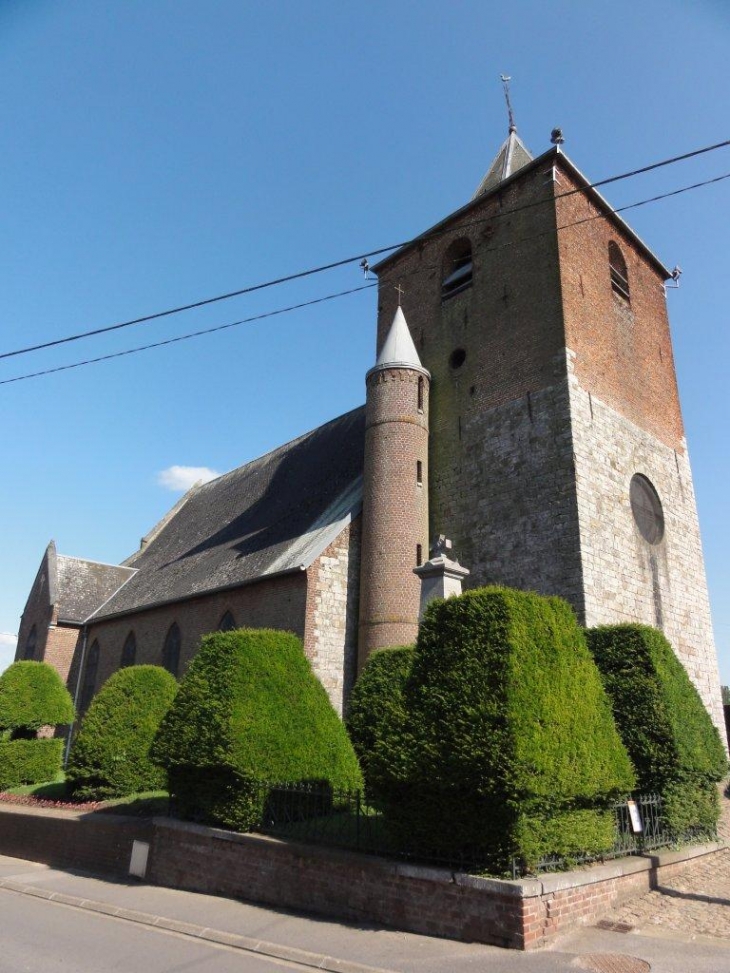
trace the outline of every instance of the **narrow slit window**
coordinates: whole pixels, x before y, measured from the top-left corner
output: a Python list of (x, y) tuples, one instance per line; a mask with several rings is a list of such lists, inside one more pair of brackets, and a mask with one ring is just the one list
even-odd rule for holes
[(234, 617), (230, 611), (226, 611), (221, 620), (218, 626), (218, 631), (230, 631), (236, 629), (237, 626)]
[(174, 622), (168, 631), (163, 648), (162, 661), (163, 667), (174, 676), (178, 676), (181, 645), (181, 633), (178, 624)]
[(416, 481), (418, 486), (422, 486), (423, 481), (422, 476), (422, 461), (417, 461), (416, 466), (417, 467), (416, 472)]
[(84, 670), (80, 705), (79, 709), (83, 712), (87, 709), (93, 697), (97, 675), (100, 651), (98, 641), (95, 639), (89, 651)]
[(418, 544), (416, 547), (416, 558), (417, 566), (421, 566), (423, 562), (422, 557), (422, 545)]
[(419, 412), (423, 412), (424, 406), (424, 380), (423, 376), (419, 376), (417, 386), (417, 408)]
[(449, 298), (471, 286), (473, 277), (473, 263), (471, 242), (467, 239), (456, 240), (447, 250), (444, 259), (442, 281), (442, 299)]
[(130, 632), (126, 639), (122, 650), (120, 668), (126, 668), (134, 665), (136, 661), (136, 639), (134, 632)]
[(26, 641), (24, 656), (24, 660), (35, 660), (37, 642), (37, 630), (36, 625), (33, 625)]
[(610, 241), (608, 246), (609, 262), (611, 285), (613, 292), (626, 302), (630, 302), (630, 293), (627, 267), (625, 259), (619, 247), (614, 241)]

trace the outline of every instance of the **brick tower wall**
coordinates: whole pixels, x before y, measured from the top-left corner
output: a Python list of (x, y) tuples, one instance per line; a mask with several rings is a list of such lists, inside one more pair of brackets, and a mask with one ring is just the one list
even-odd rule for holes
[[(587, 626), (636, 620), (663, 630), (693, 680), (724, 741), (725, 733), (719, 677), (692, 477), (683, 428), (661, 272), (629, 236), (607, 219), (589, 219), (601, 212), (581, 194), (558, 201), (559, 225), (578, 224), (559, 232), (563, 300), (570, 372), (570, 398)], [(652, 545), (641, 535), (632, 513), (629, 490), (633, 474), (647, 476), (660, 498), (665, 524), (664, 539)], [(620, 247), (628, 271), (629, 301), (616, 294), (611, 285), (607, 248), (611, 239)], [(574, 186), (565, 175), (564, 190)]]
[[(412, 643), (417, 635), (420, 600), (420, 583), (413, 570), (417, 563), (417, 548), (420, 544), (422, 559), (428, 558), (428, 466), (429, 380), (421, 371), (402, 367), (380, 369), (370, 373), (367, 382), (366, 433), (363, 496), (363, 537), (362, 542), (358, 671), (363, 667), (370, 653), (378, 648)], [(423, 382), (422, 406), (419, 410), (419, 379)], [(421, 465), (421, 484), (417, 480), (417, 463)]]
[[(383, 263), (380, 269), (379, 348), (382, 344), (395, 308), (397, 284), (404, 286), (403, 307), (422, 362), (432, 375), (429, 497), (431, 537), (443, 532), (453, 540), (456, 557), (472, 571), (465, 583), (470, 587), (496, 582), (566, 597), (581, 614), (583, 603), (566, 363), (552, 173), (547, 163), (509, 184), (500, 194), (472, 205), (438, 226), (436, 235)], [(466, 237), (472, 244), (473, 284), (459, 293), (441, 299), (449, 247)], [(455, 365), (453, 355), (459, 349), (466, 353), (462, 365)]]

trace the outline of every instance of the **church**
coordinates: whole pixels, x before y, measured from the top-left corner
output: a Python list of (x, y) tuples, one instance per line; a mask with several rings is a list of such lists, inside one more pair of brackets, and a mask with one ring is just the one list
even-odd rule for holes
[(376, 360), (364, 379), (366, 404), (213, 481), (193, 487), (143, 539), (138, 550), (118, 566), (62, 555), (49, 543), (22, 615), (16, 658), (44, 660), (58, 668), (82, 711), (103, 682), (119, 667), (149, 662), (181, 676), (205, 632), (236, 627), (270, 627), (294, 631), (338, 712), (371, 651), (416, 639), (422, 582), (413, 570), (427, 562), (432, 538), (447, 535), (472, 587), (496, 583), (567, 598), (584, 625), (637, 621), (661, 628), (675, 649), (725, 739), (719, 679), (693, 486), (676, 380), (664, 287), (672, 274), (563, 152), (557, 129), (550, 149), (533, 158), (511, 124), (509, 134), (469, 202), (371, 268), (379, 280)]

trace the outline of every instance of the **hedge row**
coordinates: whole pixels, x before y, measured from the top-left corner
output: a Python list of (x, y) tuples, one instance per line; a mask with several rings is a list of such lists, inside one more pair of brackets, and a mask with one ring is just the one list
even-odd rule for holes
[(40, 783), (54, 780), (61, 770), (64, 741), (62, 739), (49, 739), (0, 741), (0, 791), (23, 785)]
[(31, 661), (20, 661), (13, 664), (0, 675), (0, 729), (36, 731), (43, 726), (58, 726), (72, 723), (75, 715), (72, 699), (56, 670), (46, 663)]
[[(420, 629), (410, 672), (403, 685), (401, 707), (396, 696), (378, 728), (373, 751), (366, 758), (369, 783), (399, 841), (421, 854), (475, 857), (491, 861), (495, 868), (507, 868), (513, 855), (529, 866), (545, 855), (602, 851), (613, 843), (613, 820), (607, 810), (612, 800), (634, 787), (634, 773), (614, 725), (610, 705), (574, 614), (565, 601), (502, 588), (484, 588), (429, 605)], [(387, 663), (376, 655), (376, 665), (385, 671)]]
[(617, 726), (636, 770), (638, 790), (662, 795), (664, 826), (678, 837), (694, 831), (712, 832), (716, 826), (720, 811), (717, 784), (727, 773), (727, 759), (719, 735), (684, 667), (661, 632), (644, 625), (627, 624), (601, 627), (587, 631), (588, 642), (611, 700)]
[(167, 769), (171, 794), (183, 815), (247, 831), (263, 811), (261, 782), (283, 783), (323, 782), (335, 789), (356, 789), (362, 786), (361, 771), (347, 734), (324, 689), (312, 671), (299, 639), (288, 633), (262, 629), (219, 632), (204, 637), (199, 650), (188, 669), (174, 703), (162, 723), (151, 753), (154, 759)]
[(75, 797), (84, 800), (96, 800), (167, 788), (166, 772), (150, 760), (150, 747), (161, 722), (173, 701), (177, 690), (176, 679), (167, 671), (159, 666), (141, 665), (121, 669), (111, 676), (92, 701), (73, 745), (67, 770), (67, 780)]
[(402, 646), (378, 650), (373, 653), (352, 691), (347, 710), (346, 727), (358, 758), (366, 783), (370, 783), (370, 757), (381, 745), (390, 725), (403, 717), (403, 691), (413, 663), (414, 646)]

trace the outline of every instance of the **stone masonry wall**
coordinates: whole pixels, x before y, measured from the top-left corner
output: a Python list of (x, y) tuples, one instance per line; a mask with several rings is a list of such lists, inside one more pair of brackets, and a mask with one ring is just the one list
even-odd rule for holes
[[(582, 388), (576, 375), (571, 374), (570, 391), (585, 596), (585, 625), (638, 621), (661, 629), (673, 646), (705, 704), (724, 741), (725, 737), (719, 678), (691, 471), (686, 449), (672, 449)], [(661, 500), (665, 522), (664, 540), (652, 546), (640, 535), (632, 514), (629, 493), (630, 480), (636, 472), (650, 479)]]
[(357, 517), (322, 554), (307, 571), (307, 599), (304, 647), (314, 671), (324, 686), (336, 711), (341, 715), (355, 678), (357, 650), (358, 614), (361, 535), (361, 518)]
[(567, 598), (580, 616), (584, 609), (579, 544), (578, 514), (575, 497), (570, 408), (567, 381), (469, 418), (462, 426), (461, 482), (453, 500), (453, 515), (448, 503), (443, 503), (445, 524), (460, 522), (467, 534), (454, 536), (457, 553), (471, 572), (464, 584), (469, 587), (495, 583)]

